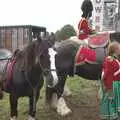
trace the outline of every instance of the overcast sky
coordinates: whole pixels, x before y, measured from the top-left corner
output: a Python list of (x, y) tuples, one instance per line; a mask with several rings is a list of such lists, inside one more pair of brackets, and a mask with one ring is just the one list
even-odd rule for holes
[(1, 0), (0, 3), (0, 25), (29, 25), (27, 24), (35, 25), (44, 26), (49, 30), (47, 31), (52, 31), (54, 32), (61, 27), (66, 24), (71, 24), (75, 26), (76, 27), (80, 18), (81, 18), (81, 10), (80, 8), (83, 1), (84, 0)]

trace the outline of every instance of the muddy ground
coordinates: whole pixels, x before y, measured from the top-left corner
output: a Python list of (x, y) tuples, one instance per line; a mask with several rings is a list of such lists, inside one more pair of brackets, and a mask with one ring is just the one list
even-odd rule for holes
[[(93, 81), (89, 81), (76, 76), (77, 77), (72, 78), (68, 78), (68, 79), (67, 83), (70, 88), (72, 92), (72, 96), (71, 97), (67, 97), (65, 98), (69, 107), (71, 108), (72, 112), (73, 113), (65, 117), (63, 117), (59, 116), (56, 112), (52, 110), (45, 106), (44, 98), (45, 92), (44, 88), (42, 89), (41, 96), (37, 105), (37, 120), (100, 120), (99, 116), (99, 112), (97, 96), (97, 89), (95, 85), (97, 83)], [(10, 114), (9, 107), (9, 101), (8, 96), (9, 95), (5, 94), (4, 98), (1, 102), (0, 100), (0, 120), (9, 120), (9, 112)], [(18, 120), (27, 120), (28, 116), (28, 99), (26, 98), (21, 98), (19, 101), (19, 105), (18, 109), (19, 111)]]

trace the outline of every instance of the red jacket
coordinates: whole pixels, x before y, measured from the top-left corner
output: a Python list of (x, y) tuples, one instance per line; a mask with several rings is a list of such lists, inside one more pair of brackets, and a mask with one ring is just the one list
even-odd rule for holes
[(107, 90), (108, 89), (112, 89), (112, 85), (113, 81), (119, 81), (120, 79), (120, 70), (119, 72), (120, 68), (120, 64), (118, 60), (107, 57), (104, 62), (103, 66), (104, 76), (104, 84)]
[(80, 40), (83, 40), (89, 37), (87, 36), (89, 35), (91, 30), (90, 30), (87, 19), (83, 17), (80, 21), (78, 25), (79, 34), (78, 37)]

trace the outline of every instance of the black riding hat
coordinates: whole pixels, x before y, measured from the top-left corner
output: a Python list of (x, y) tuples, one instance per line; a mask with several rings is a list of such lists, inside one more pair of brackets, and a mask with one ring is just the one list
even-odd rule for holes
[(92, 0), (84, 0), (81, 7), (82, 13), (83, 11), (82, 17), (86, 17), (84, 18), (91, 17), (92, 16), (93, 6), (92, 2), (90, 1)]

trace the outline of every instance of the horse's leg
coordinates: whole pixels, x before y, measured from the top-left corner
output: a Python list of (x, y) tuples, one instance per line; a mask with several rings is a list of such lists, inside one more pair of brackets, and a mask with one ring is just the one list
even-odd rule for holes
[(10, 112), (11, 110), (10, 115), (11, 116), (10, 120), (16, 120), (17, 118), (17, 113), (18, 115), (17, 110), (18, 98), (15, 96), (11, 94), (10, 93), (9, 99), (10, 97)]
[(66, 82), (64, 89), (64, 91), (63, 95), (67, 97), (71, 96), (72, 94)]
[(57, 107), (58, 98), (54, 88), (48, 87), (47, 85), (46, 90), (46, 104), (48, 104), (50, 108), (51, 107), (52, 109), (56, 109)]
[[(58, 114), (62, 115), (63, 116), (67, 115), (67, 114), (71, 113), (71, 111), (67, 106), (65, 101), (63, 97), (64, 88), (66, 80), (67, 77), (65, 76), (59, 76), (59, 81), (55, 88), (58, 98), (57, 106), (57, 110)], [(55, 96), (55, 95), (54, 94), (54, 96)]]
[[(35, 103), (36, 101), (35, 106), (34, 105), (34, 99), (32, 95), (29, 99), (29, 119), (27, 120), (37, 120), (35, 119), (36, 109), (36, 104), (38, 100), (39, 96), (39, 94), (38, 92), (36, 96), (36, 100)], [(34, 108), (32, 107), (35, 107), (35, 111)]]
[(49, 104), (50, 105), (52, 100), (52, 96), (55, 91), (53, 87), (48, 87), (50, 86), (46, 85), (46, 104)]
[(57, 86), (56, 84), (55, 88), (51, 88), (47, 86), (46, 91), (46, 99), (48, 104), (50, 104), (53, 109), (57, 109), (57, 111), (60, 115), (64, 116), (70, 113), (71, 113), (71, 111), (67, 106), (63, 97), (64, 88), (66, 80), (67, 77), (65, 76), (59, 76), (59, 80)]

